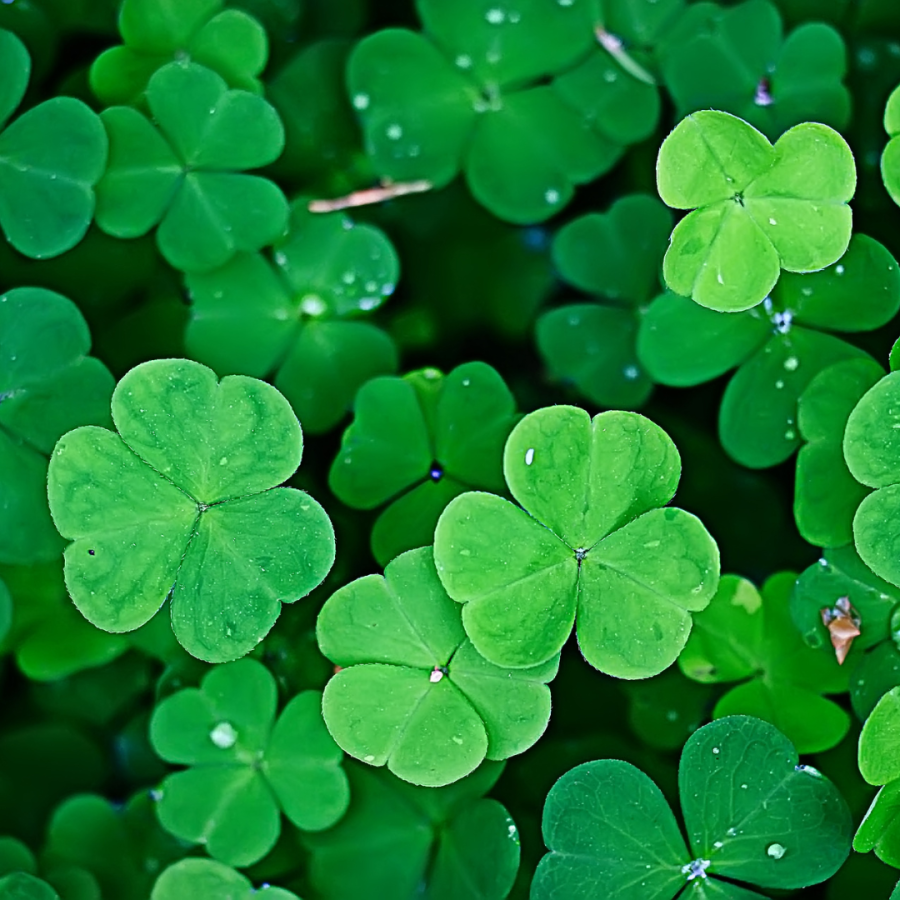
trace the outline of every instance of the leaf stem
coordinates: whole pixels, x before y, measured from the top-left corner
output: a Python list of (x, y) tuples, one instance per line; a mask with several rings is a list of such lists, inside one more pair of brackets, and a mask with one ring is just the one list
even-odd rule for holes
[(429, 180), (417, 180), (409, 182), (384, 182), (377, 187), (355, 191), (341, 198), (311, 200), (308, 205), (309, 211), (313, 213), (325, 213), (384, 202), (402, 196), (429, 191), (434, 186)]
[(652, 86), (658, 84), (650, 72), (638, 63), (625, 51), (623, 42), (619, 37), (607, 31), (601, 23), (596, 23), (594, 32), (598, 42), (619, 64), (627, 72), (637, 79)]

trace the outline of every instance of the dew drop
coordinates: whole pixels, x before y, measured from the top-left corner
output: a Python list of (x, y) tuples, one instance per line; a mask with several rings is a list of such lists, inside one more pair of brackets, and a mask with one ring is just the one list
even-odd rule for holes
[(234, 727), (228, 721), (224, 721), (217, 724), (211, 731), (209, 735), (210, 739), (215, 746), (221, 749), (230, 749), (236, 743), (238, 735)]
[(558, 203), (560, 199), (560, 195), (558, 191), (554, 189), (549, 189), (545, 192), (544, 196), (547, 203), (552, 204)]
[(681, 870), (682, 874), (686, 875), (688, 883), (698, 878), (707, 879), (706, 870), (710, 864), (710, 860), (701, 859), (697, 859), (683, 866)]
[(314, 317), (320, 315), (326, 311), (327, 306), (324, 300), (320, 297), (316, 295), (311, 294), (303, 297), (300, 302), (300, 309), (303, 314)]
[(432, 683), (436, 683), (440, 682), (443, 678), (445, 673), (443, 669), (436, 665), (429, 675), (429, 681)]
[(777, 225), (777, 221), (773, 218), (769, 218), (769, 224), (775, 226)]
[(493, 8), (488, 10), (485, 16), (487, 22), (491, 24), (502, 24), (505, 19), (505, 14), (503, 10), (498, 8)]
[(791, 372), (796, 371), (799, 365), (799, 360), (796, 356), (791, 356), (784, 360), (784, 369)]
[(526, 451), (525, 458), (525, 464), (529, 466), (533, 463), (535, 451), (534, 448), (530, 448)]
[(459, 54), (455, 59), (455, 63), (457, 67), (463, 69), (469, 69), (472, 65), (472, 61), (471, 57), (465, 54)]
[(376, 756), (372, 755), (367, 755), (363, 757), (363, 758), (365, 762), (370, 763), (374, 761)]
[(352, 101), (354, 108), (361, 111), (367, 109), (370, 104), (370, 98), (367, 94), (359, 93), (354, 96)]
[(718, 755), (720, 752), (720, 748), (716, 747), (714, 747), (713, 749), (712, 747), (712, 752), (714, 755)]
[(227, 457), (222, 457), (219, 462), (219, 465), (222, 466), (227, 465), (228, 461)]
[(784, 388), (784, 381), (780, 379), (775, 382), (775, 388), (779, 390)]
[(786, 848), (782, 845), (778, 843), (771, 843), (766, 849), (767, 855), (773, 859), (778, 860), (785, 856)]
[(843, 265), (840, 264), (835, 267), (836, 274), (841, 275), (845, 274), (845, 269)]
[(640, 373), (639, 369), (634, 365), (630, 365), (625, 367), (623, 371), (624, 377), (628, 380), (632, 381), (637, 379), (639, 377)]

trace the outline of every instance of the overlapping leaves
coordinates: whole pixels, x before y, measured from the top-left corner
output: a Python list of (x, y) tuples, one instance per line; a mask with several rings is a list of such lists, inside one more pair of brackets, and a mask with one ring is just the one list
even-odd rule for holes
[(323, 653), (341, 668), (324, 689), (323, 710), (328, 729), (343, 749), (354, 757), (375, 766), (383, 766), (410, 783), (432, 787), (446, 785), (471, 773), (486, 759), (501, 760), (526, 750), (543, 734), (550, 716), (550, 693), (546, 685), (556, 674), (558, 657), (526, 669), (505, 669), (483, 660), (466, 637), (458, 605), (447, 596), (435, 570), (430, 547), (403, 553), (388, 565), (383, 576), (365, 576), (338, 590), (326, 603), (319, 616), (316, 633)]

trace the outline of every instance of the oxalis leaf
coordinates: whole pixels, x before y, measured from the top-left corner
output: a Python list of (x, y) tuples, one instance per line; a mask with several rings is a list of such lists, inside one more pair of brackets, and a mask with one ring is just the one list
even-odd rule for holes
[(435, 559), (441, 580), (451, 597), (463, 604), (463, 624), (477, 651), (497, 666), (524, 667), (543, 663), (559, 652), (577, 621), (578, 646), (591, 666), (618, 677), (641, 678), (659, 673), (674, 661), (691, 632), (691, 613), (705, 608), (715, 592), (719, 574), (718, 547), (697, 518), (677, 508), (661, 508), (673, 497), (680, 474), (680, 458), (674, 444), (660, 428), (639, 414), (607, 411), (592, 419), (581, 409), (558, 405), (529, 414), (513, 430), (505, 446), (504, 473), (510, 491), (521, 507), (492, 494), (469, 492), (453, 500), (441, 515), (435, 534)]
[(266, 884), (257, 889), (253, 888), (251, 881), (242, 874), (223, 864), (212, 860), (188, 857), (174, 864), (161, 873), (154, 885), (149, 900), (184, 900), (187, 896), (199, 900), (273, 900), (299, 900), (298, 896), (287, 890)]
[(502, 774), (504, 764), (487, 762), (466, 778), (442, 788), (414, 787), (385, 771), (349, 762), (347, 766), (353, 800), (345, 817), (332, 830), (301, 836), (311, 853), (309, 878), (323, 900), (356, 900), (367, 895), (384, 900), (409, 900), (413, 896), (431, 900), (506, 900), (519, 866), (519, 832), (505, 808), (494, 799), (482, 799)]
[(671, 207), (693, 211), (676, 226), (664, 262), (664, 277), (671, 290), (709, 308), (732, 312), (751, 308), (763, 301), (777, 282), (782, 269), (795, 272), (817, 271), (839, 260), (849, 245), (853, 216), (848, 204), (856, 188), (856, 175), (852, 152), (842, 137), (826, 125), (803, 122), (783, 134), (774, 146), (752, 126), (730, 114), (706, 109), (687, 116), (661, 144), (657, 166), (657, 185), (661, 198)]
[(149, 81), (146, 96), (156, 126), (135, 108), (120, 106), (105, 109), (101, 117), (111, 140), (109, 166), (97, 189), (97, 224), (103, 231), (117, 238), (135, 238), (158, 226), (156, 237), (160, 251), (170, 264), (185, 271), (207, 271), (226, 264), (237, 252), (254, 252), (280, 238), (287, 230), (288, 204), (280, 189), (268, 179), (244, 173), (274, 161), (284, 147), (284, 129), (276, 112), (263, 98), (245, 91), (231, 90), (217, 73), (194, 63), (177, 62), (161, 67)]
[(211, 857), (230, 865), (247, 866), (261, 859), (274, 847), (281, 830), (281, 810), (299, 828), (315, 831), (330, 827), (343, 815), (349, 802), (348, 781), (340, 765), (344, 755), (326, 731), (321, 714), (321, 694), (308, 690), (293, 697), (276, 720), (277, 689), (273, 675), (259, 662), (248, 659), (212, 669), (203, 679), (200, 688), (189, 688), (170, 696), (155, 708), (150, 725), (150, 738), (156, 752), (166, 761), (191, 767), (166, 777), (158, 793), (157, 813), (163, 828), (183, 840), (204, 844)]
[(334, 531), (322, 507), (306, 493), (288, 488), (273, 489), (293, 474), (301, 459), (302, 431), (287, 401), (272, 386), (244, 376), (227, 376), (219, 384), (212, 370), (188, 360), (157, 360), (139, 365), (123, 377), (112, 396), (112, 419), (119, 433), (90, 425), (65, 434), (53, 451), (48, 476), (51, 513), (60, 532), (72, 541), (65, 553), (66, 584), (77, 607), (88, 620), (107, 631), (130, 632), (148, 621), (171, 593), (172, 630), (188, 652), (209, 662), (229, 661), (248, 653), (272, 628), (283, 602), (294, 602), (321, 583), (334, 561)]
[(895, 203), (900, 204), (900, 138), (900, 86), (889, 95), (884, 114), (884, 127), (890, 138), (883, 152), (881, 160), (881, 172), (885, 187)]
[(0, 879), (0, 895), (6, 900), (60, 900), (59, 895), (48, 883), (24, 872), (15, 872)]
[(833, 875), (849, 855), (852, 823), (848, 807), (835, 787), (814, 769), (800, 765), (793, 745), (773, 726), (752, 717), (730, 716), (703, 727), (686, 741), (679, 768), (679, 790), (688, 839), (687, 844), (662, 793), (642, 771), (620, 760), (601, 760), (578, 765), (557, 781), (547, 797), (543, 819), (544, 839), (550, 852), (540, 861), (532, 888), (532, 900), (565, 897), (569, 900), (588, 900), (599, 895), (615, 900), (670, 900), (675, 897), (748, 899), (761, 897), (751, 888), (794, 889), (818, 883)]
[(108, 141), (102, 125), (96, 114), (80, 100), (68, 97), (54, 97), (30, 109), (10, 123), (6, 124), (22, 100), (28, 83), (31, 61), (23, 43), (11, 32), (0, 29), (0, 136), (0, 225), (9, 243), (24, 255), (38, 259), (57, 256), (75, 246), (82, 238), (90, 225), (95, 206), (94, 187), (103, 175), (107, 161)]
[(414, 784), (434, 787), (449, 784), (471, 773), (485, 759), (500, 760), (525, 751), (543, 734), (550, 716), (550, 692), (546, 685), (556, 674), (558, 657), (530, 669), (509, 670), (490, 664), (477, 653), (463, 631), (459, 606), (448, 597), (435, 571), (431, 548), (421, 548), (401, 554), (386, 567), (384, 576), (365, 576), (338, 590), (324, 605), (316, 627), (321, 650), (342, 669), (325, 685), (323, 712), (328, 729), (345, 752), (374, 766), (386, 765), (395, 775)]
[(753, 715), (778, 727), (802, 754), (821, 752), (838, 744), (850, 728), (850, 719), (843, 709), (821, 695), (846, 691), (849, 672), (839, 666), (833, 654), (818, 653), (806, 644), (791, 620), (789, 601), (795, 580), (794, 573), (781, 573), (768, 579), (760, 592), (747, 580), (731, 575), (722, 578), (716, 595), (708, 607), (695, 615), (693, 630), (678, 660), (681, 670), (691, 678), (704, 683), (743, 682), (718, 699), (713, 714), (714, 719), (737, 714)]

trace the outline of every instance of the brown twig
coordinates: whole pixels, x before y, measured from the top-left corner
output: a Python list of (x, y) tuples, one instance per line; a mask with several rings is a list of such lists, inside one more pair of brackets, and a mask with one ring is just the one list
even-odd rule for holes
[(425, 180), (418, 180), (409, 182), (385, 183), (377, 187), (356, 191), (343, 197), (331, 199), (320, 199), (309, 201), (308, 210), (313, 213), (325, 213), (384, 202), (399, 197), (407, 195), (426, 192), (432, 188), (432, 182)]

